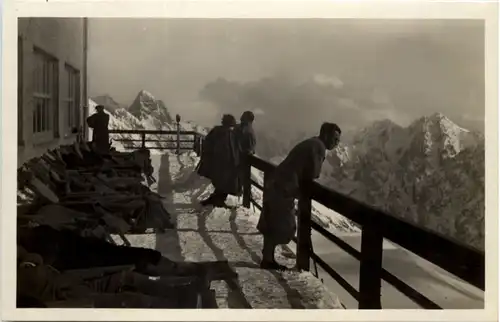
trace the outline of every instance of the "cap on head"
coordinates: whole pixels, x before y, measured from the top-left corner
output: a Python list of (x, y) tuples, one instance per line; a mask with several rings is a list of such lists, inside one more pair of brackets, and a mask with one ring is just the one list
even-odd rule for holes
[(323, 123), (320, 129), (320, 136), (323, 137), (326, 135), (336, 132), (340, 135), (341, 134), (341, 130), (337, 124), (333, 123), (332, 123), (327, 122)]
[(339, 142), (341, 133), (341, 130), (337, 124), (326, 122), (322, 124), (320, 131), (320, 139), (325, 143), (327, 150), (331, 150), (337, 146)]
[(99, 112), (104, 111), (104, 106), (102, 105), (98, 105), (94, 108)]
[(225, 126), (229, 127), (237, 125), (236, 124), (236, 120), (234, 116), (230, 114), (224, 114), (222, 118), (222, 125)]
[(250, 123), (254, 121), (255, 117), (254, 113), (250, 111), (246, 111), (241, 115), (240, 120), (242, 122)]

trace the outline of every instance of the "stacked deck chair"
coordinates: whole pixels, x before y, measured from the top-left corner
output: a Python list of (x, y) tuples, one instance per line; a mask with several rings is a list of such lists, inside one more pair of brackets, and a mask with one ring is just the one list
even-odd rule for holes
[[(213, 293), (210, 289), (212, 280), (233, 279), (237, 277), (226, 261), (193, 263), (174, 262), (164, 257), (156, 250), (132, 247), (125, 237), (126, 233), (145, 231), (149, 227), (155, 227), (162, 231), (173, 227), (159, 196), (141, 182), (153, 174), (148, 150), (140, 150), (129, 153), (115, 152), (104, 155), (95, 152), (88, 143), (83, 142), (65, 146), (49, 151), (42, 156), (26, 162), (18, 171), (18, 228), (17, 297), (18, 307), (169, 308), (207, 308), (216, 306)], [(120, 235), (125, 244), (117, 245), (111, 235)]]

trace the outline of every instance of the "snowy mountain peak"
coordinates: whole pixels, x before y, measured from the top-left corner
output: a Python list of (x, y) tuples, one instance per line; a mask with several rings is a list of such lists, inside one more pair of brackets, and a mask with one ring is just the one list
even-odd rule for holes
[(116, 110), (121, 108), (123, 107), (110, 96), (107, 94), (103, 94), (105, 95), (101, 95), (93, 97), (92, 100), (94, 102), (98, 105), (100, 105), (104, 106), (105, 110), (111, 113), (115, 112)]
[(412, 144), (414, 148), (419, 149), (428, 156), (438, 161), (453, 158), (465, 148), (476, 145), (480, 139), (477, 135), (459, 126), (441, 113), (436, 113), (429, 116), (425, 116), (412, 123), (409, 127), (410, 134), (412, 137)]
[(145, 90), (141, 90), (138, 94), (137, 96), (141, 99), (140, 100), (145, 102), (150, 101), (154, 101), (156, 100), (154, 96), (149, 92)]
[(442, 113), (434, 113), (433, 115), (427, 116), (422, 117), (413, 122), (410, 126), (410, 128), (425, 130), (427, 130), (432, 127), (438, 128), (444, 132), (458, 132), (469, 133), (470, 131), (459, 126), (452, 121)]
[(128, 110), (135, 117), (140, 120), (146, 121), (150, 125), (145, 127), (148, 128), (161, 130), (166, 128), (164, 127), (170, 128), (169, 124), (171, 124), (173, 119), (169, 113), (167, 108), (164, 103), (160, 100), (156, 100), (154, 96), (149, 92), (145, 90), (141, 90), (136, 97), (134, 101)]

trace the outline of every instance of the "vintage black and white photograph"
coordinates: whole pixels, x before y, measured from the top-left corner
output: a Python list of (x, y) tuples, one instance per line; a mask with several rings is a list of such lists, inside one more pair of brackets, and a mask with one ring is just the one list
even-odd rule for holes
[(17, 18), (17, 210), (16, 308), (222, 309), (373, 310), (395, 309), (444, 310), (485, 310), (485, 256), (489, 250), (485, 241), (485, 85), (485, 21), (481, 19), (344, 19), (254, 18), (38, 17)]

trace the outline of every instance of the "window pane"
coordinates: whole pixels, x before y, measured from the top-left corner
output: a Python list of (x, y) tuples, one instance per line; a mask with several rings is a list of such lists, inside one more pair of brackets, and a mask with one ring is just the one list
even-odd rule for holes
[(33, 73), (33, 88), (34, 92), (38, 92), (39, 84), (39, 62), (38, 55), (35, 55)]
[(53, 90), (52, 89), (52, 71), (53, 65), (49, 59), (47, 62), (47, 72), (46, 93), (48, 94), (52, 94)]
[(54, 64), (50, 61), (48, 61), (47, 64), (47, 93), (52, 95), (53, 91), (53, 83), (54, 71), (53, 73)]
[(52, 124), (51, 114), (52, 116), (53, 105), (53, 101), (52, 99), (48, 99), (47, 102), (46, 115), (46, 129), (48, 130), (52, 129), (51, 122)]
[(47, 85), (47, 87), (48, 85), (47, 92), (50, 93), (51, 98), (54, 94), (54, 89), (55, 91), (54, 84), (54, 78), (56, 77), (55, 72), (55, 70), (56, 66), (53, 61), (49, 61), (49, 75)]
[(37, 132), (39, 132), (43, 131), (42, 124), (42, 118), (43, 104), (43, 100), (39, 100), (38, 104), (37, 105)]
[(66, 66), (66, 73), (65, 71), (67, 84), (66, 89), (66, 98), (69, 98), (70, 96), (70, 86), (71, 88), (70, 81), (70, 74), (68, 69)]
[(35, 98), (35, 104), (32, 115), (32, 122), (33, 132), (36, 133), (37, 131), (37, 126), (36, 115), (37, 107), (36, 109), (37, 103)]
[[(45, 84), (44, 93), (49, 94), (50, 94), (51, 90), (50, 92), (50, 62), (46, 57), (45, 60)], [(48, 105), (46, 105), (47, 107), (48, 109)]]
[(45, 60), (42, 59), (41, 62), (41, 83), (40, 92), (45, 93), (46, 84), (46, 67)]
[(45, 109), (44, 110), (44, 131), (45, 131), (49, 130), (49, 126), (50, 126), (49, 122), (50, 108), (50, 100), (44, 100), (45, 104), (44, 105)]
[(43, 101), (42, 122), (42, 131), (46, 132), (48, 128), (47, 119), (48, 102), (45, 98)]
[(38, 87), (37, 91), (40, 93), (43, 92), (43, 61), (41, 56), (39, 56), (38, 61)]
[(73, 92), (74, 82), (74, 78), (71, 70), (69, 70), (70, 81), (69, 84), (69, 95), (68, 95), (72, 100), (73, 96), (73, 94), (74, 90)]
[(37, 78), (36, 76), (37, 86), (36, 91), (39, 92), (43, 91), (42, 90), (42, 71), (43, 67), (41, 57), (40, 55), (37, 55), (36, 68)]
[(67, 116), (66, 123), (69, 127), (71, 124), (71, 102), (69, 101), (67, 103), (66, 110)]
[(43, 130), (43, 107), (44, 103), (42, 99), (41, 101), (40, 99), (39, 106), (37, 113), (37, 122), (38, 132), (42, 132)]

